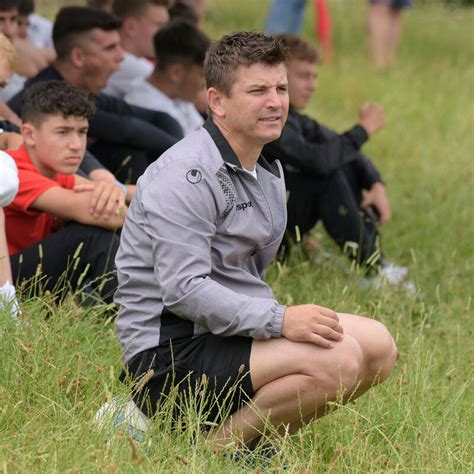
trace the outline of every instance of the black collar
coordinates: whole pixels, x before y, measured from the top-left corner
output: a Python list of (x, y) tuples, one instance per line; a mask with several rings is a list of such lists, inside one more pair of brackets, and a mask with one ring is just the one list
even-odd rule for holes
[[(204, 122), (203, 126), (208, 132), (215, 143), (225, 163), (226, 163), (234, 167), (242, 169), (242, 166), (236, 154), (222, 133), (210, 117)], [(260, 154), (257, 163), (268, 171), (278, 177), (280, 177), (280, 175), (277, 167), (270, 165), (264, 157)]]

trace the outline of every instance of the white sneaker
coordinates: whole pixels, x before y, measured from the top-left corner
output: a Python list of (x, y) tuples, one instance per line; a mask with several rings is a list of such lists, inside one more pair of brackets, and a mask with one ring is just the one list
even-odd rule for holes
[(389, 285), (399, 290), (408, 292), (414, 295), (417, 293), (415, 285), (408, 278), (408, 270), (406, 267), (398, 266), (391, 264), (384, 264), (380, 269), (377, 275), (367, 279), (368, 285), (373, 288), (380, 288)]
[(94, 417), (93, 421), (97, 424), (100, 429), (106, 429), (110, 427), (123, 431), (135, 440), (139, 442), (143, 441), (144, 436), (150, 425), (150, 419), (146, 417), (131, 399), (124, 400), (116, 397), (110, 401), (103, 404)]

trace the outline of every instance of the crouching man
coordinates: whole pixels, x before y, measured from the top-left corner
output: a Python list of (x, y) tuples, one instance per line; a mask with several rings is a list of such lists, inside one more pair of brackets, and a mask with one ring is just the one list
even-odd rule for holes
[[(286, 225), (285, 184), (279, 162), (269, 165), (261, 155), (262, 146), (279, 137), (287, 117), (289, 101), (284, 48), (277, 40), (258, 33), (241, 32), (226, 36), (211, 46), (206, 55), (205, 68), (210, 116), (202, 128), (180, 141), (149, 167), (138, 183), (136, 194), (127, 215), (116, 260), (119, 284), (115, 299), (121, 309), (116, 324), (128, 372), (137, 379), (146, 374), (134, 394), (135, 403), (150, 417), (174, 384), (184, 397), (197, 386), (205, 374), (210, 398), (227, 407), (229, 415), (212, 435), (217, 445), (226, 445), (232, 440), (247, 444), (261, 436), (265, 422), (294, 431), (326, 413), (326, 404), (344, 394), (345, 399), (358, 397), (375, 384), (385, 380), (393, 369), (397, 353), (393, 339), (385, 327), (376, 321), (311, 304), (287, 307), (279, 303), (263, 279), (266, 269), (278, 250)], [(210, 405), (209, 418), (219, 420), (217, 408)]]

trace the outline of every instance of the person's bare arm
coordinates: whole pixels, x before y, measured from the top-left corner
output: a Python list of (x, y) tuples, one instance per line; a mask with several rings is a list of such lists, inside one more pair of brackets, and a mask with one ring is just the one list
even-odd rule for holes
[(4, 102), (0, 100), (0, 117), (12, 123), (13, 123), (18, 126), (21, 126), (21, 120), (15, 112)]
[(14, 41), (14, 45), (16, 50), (18, 59), (16, 72), (20, 75), (29, 78), (33, 77), (50, 64), (54, 59), (50, 49), (44, 49), (38, 48), (28, 40), (17, 38)]
[(23, 143), (23, 139), (21, 135), (17, 133), (13, 132), (4, 132), (0, 134), (0, 150), (17, 150)]
[(83, 224), (92, 225), (108, 229), (116, 229), (122, 227), (125, 218), (126, 208), (124, 207), (119, 208), (117, 213), (113, 213), (109, 216), (103, 213), (100, 217), (95, 217), (96, 213), (91, 211), (91, 200), (93, 196), (93, 190), (90, 191), (76, 192), (56, 186), (47, 190), (32, 203), (31, 207), (48, 213), (65, 220), (73, 220)]

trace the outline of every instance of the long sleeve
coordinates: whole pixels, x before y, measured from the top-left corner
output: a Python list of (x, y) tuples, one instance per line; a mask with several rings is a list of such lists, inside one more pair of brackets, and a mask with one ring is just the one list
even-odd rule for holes
[[(211, 278), (212, 260), (211, 244), (217, 228), (217, 223), (226, 206), (223, 195), (217, 195), (215, 189), (220, 187), (214, 176), (201, 169), (198, 159), (185, 159), (179, 161), (160, 172), (144, 189), (142, 194), (139, 198), (145, 215), (145, 229), (152, 243), (154, 272), (161, 291), (164, 306), (173, 313), (207, 328), (212, 333), (224, 336), (240, 335), (260, 339), (280, 337), (285, 307), (277, 303), (274, 299), (249, 296), (229, 289)], [(197, 184), (190, 184), (185, 177), (188, 169), (199, 169), (204, 178)]]

